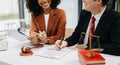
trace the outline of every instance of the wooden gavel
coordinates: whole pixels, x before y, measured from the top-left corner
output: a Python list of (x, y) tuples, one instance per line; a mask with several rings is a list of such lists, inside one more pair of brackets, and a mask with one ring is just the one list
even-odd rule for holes
[(23, 46), (21, 49), (21, 51), (20, 55), (23, 56), (29, 56), (33, 54), (32, 49), (37, 48), (42, 48), (44, 46), (40, 46), (28, 47)]

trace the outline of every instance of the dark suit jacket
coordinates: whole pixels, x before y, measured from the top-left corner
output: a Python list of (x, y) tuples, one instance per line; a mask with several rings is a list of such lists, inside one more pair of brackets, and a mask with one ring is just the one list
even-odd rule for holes
[(46, 31), (47, 32), (47, 36), (48, 36), (50, 40), (47, 42), (50, 44), (54, 44), (56, 40), (61, 39), (61, 37), (64, 37), (65, 33), (66, 20), (66, 16), (64, 10), (56, 8), (57, 9), (52, 9), (49, 14), (49, 16), (47, 30), (46, 29), (45, 22), (44, 13), (40, 14), (42, 15), (36, 16), (32, 15), (31, 19), (32, 17), (31, 21), (30, 30), (30, 35), (33, 34), (34, 34), (35, 37), (37, 37), (37, 35), (39, 32), (40, 31)]
[[(99, 40), (101, 48), (105, 49), (104, 50), (102, 53), (110, 54), (115, 55), (120, 55), (120, 13), (117, 12), (107, 8), (101, 17), (96, 29), (94, 35), (96, 35), (100, 36), (100, 39)], [(76, 44), (78, 42), (81, 32), (86, 32), (90, 18), (91, 18), (91, 13), (84, 10), (83, 10), (80, 15), (79, 21), (77, 26), (75, 30), (72, 35), (68, 38), (65, 40), (68, 42), (68, 46), (70, 46)], [(95, 38), (91, 41), (93, 41), (92, 43), (94, 46)], [(94, 47), (98, 47), (97, 43)], [(81, 40), (80, 41), (81, 43)]]

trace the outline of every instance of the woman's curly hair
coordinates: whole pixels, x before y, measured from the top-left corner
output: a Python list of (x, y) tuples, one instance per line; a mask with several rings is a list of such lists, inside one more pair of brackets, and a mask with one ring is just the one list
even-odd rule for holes
[[(30, 12), (34, 15), (36, 16), (40, 15), (43, 11), (42, 7), (40, 5), (39, 7), (38, 0), (25, 0), (26, 4), (26, 6), (29, 11)], [(51, 0), (51, 6), (50, 4), (51, 8), (55, 9), (53, 8), (57, 8), (57, 5), (61, 3), (61, 0)]]

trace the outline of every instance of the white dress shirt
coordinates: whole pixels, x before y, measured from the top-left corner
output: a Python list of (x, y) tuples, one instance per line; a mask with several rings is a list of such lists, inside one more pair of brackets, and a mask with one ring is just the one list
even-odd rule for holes
[[(91, 19), (93, 15), (94, 16), (96, 20), (95, 21), (95, 31), (100, 19), (104, 12), (106, 8), (106, 6), (103, 10), (103, 12), (102, 10), (99, 14), (95, 15), (92, 14)], [(91, 18), (86, 32), (86, 33), (84, 41), (85, 46), (88, 42), (89, 30), (90, 30)]]
[(49, 18), (49, 14), (44, 14), (45, 20), (46, 32), (47, 30), (48, 22)]

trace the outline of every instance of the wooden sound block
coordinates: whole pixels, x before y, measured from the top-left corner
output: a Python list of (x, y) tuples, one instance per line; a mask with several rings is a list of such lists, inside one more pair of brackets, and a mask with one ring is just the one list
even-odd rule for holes
[(32, 49), (35, 48), (43, 48), (43, 46), (36, 46), (32, 47)]
[(34, 53), (32, 51), (28, 53), (26, 53), (20, 52), (20, 56), (30, 56)]

